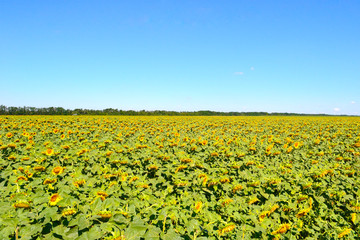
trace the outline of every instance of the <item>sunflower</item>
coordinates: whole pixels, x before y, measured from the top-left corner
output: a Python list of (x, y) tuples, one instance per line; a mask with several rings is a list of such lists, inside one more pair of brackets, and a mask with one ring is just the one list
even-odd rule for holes
[(52, 156), (54, 154), (54, 150), (50, 148), (48, 148), (45, 152), (46, 155), (48, 156)]
[(136, 176), (132, 177), (129, 181), (129, 184), (133, 182), (134, 181), (138, 180), (140, 178)]
[(96, 193), (98, 196), (102, 196), (106, 197), (109, 195), (105, 192), (103, 191), (99, 191)]
[(280, 155), (282, 153), (279, 151), (277, 151), (272, 154), (273, 156)]
[(255, 147), (251, 147), (250, 146), (249, 151), (255, 152), (256, 150), (256, 148)]
[(230, 232), (234, 230), (236, 226), (235, 224), (230, 224), (232, 225), (229, 225), (223, 228), (218, 230), (218, 234), (220, 235), (224, 235), (222, 234), (226, 233)]
[(352, 229), (350, 228), (349, 228), (345, 230), (338, 235), (338, 238), (341, 238), (351, 233)]
[(275, 205), (271, 208), (269, 212), (270, 212), (270, 214), (274, 212), (275, 211), (277, 211), (275, 210), (279, 208), (279, 205), (275, 204), (277, 205)]
[(10, 138), (14, 136), (13, 133), (9, 132), (6, 134), (7, 139), (8, 138)]
[(212, 152), (211, 155), (213, 157), (219, 157), (219, 153), (215, 152)]
[(65, 145), (61, 147), (66, 150), (70, 149), (70, 146), (69, 145)]
[(225, 206), (231, 203), (232, 202), (234, 201), (231, 199), (226, 199), (222, 202), (222, 206)]
[(119, 180), (123, 181), (126, 181), (127, 180), (127, 176), (128, 175), (124, 174), (122, 176), (121, 174), (121, 179)]
[(158, 168), (158, 166), (154, 165), (152, 165), (148, 167), (148, 170), (157, 170)]
[(67, 216), (72, 215), (76, 213), (76, 210), (73, 208), (69, 208), (67, 209), (62, 211), (62, 216), (65, 216), (63, 217)]
[(266, 149), (266, 152), (270, 152), (272, 149), (274, 145), (275, 144), (273, 144), (269, 145)]
[(56, 182), (58, 180), (56, 179), (45, 179), (43, 183), (44, 185), (48, 184), (52, 184)]
[(280, 233), (280, 234), (285, 233), (291, 228), (291, 225), (289, 224), (283, 224), (275, 231), (274, 231), (270, 234), (275, 235), (276, 235)]
[(356, 213), (352, 213), (351, 216), (352, 222), (355, 224), (357, 216)]
[(198, 203), (197, 201), (194, 207), (194, 211), (197, 213), (201, 210), (202, 206), (202, 202), (200, 200)]
[(101, 220), (107, 220), (112, 217), (112, 213), (109, 211), (101, 211), (96, 214), (99, 215), (101, 218)]
[(50, 206), (54, 206), (57, 205), (58, 202), (62, 199), (58, 193), (53, 194), (50, 198), (49, 203)]
[(255, 203), (259, 201), (260, 200), (256, 197), (252, 199), (247, 203), (250, 205)]
[(26, 181), (28, 181), (28, 178), (24, 176), (19, 176), (16, 181), (17, 182), (21, 180)]
[(253, 161), (249, 161), (246, 163), (246, 167), (247, 166), (255, 165), (255, 162)]
[(21, 200), (17, 202), (13, 205), (15, 208), (29, 208), (30, 206), (29, 202), (23, 200)]
[(175, 171), (175, 173), (176, 173), (182, 170), (187, 168), (187, 166), (185, 165), (180, 165), (180, 167), (179, 165)]
[(230, 179), (226, 177), (223, 178), (219, 180), (221, 181), (219, 182), (224, 183), (229, 183), (230, 181)]
[(272, 213), (269, 211), (264, 211), (266, 212), (262, 212), (259, 216), (259, 221), (262, 222), (263, 222), (264, 219)]
[(85, 149), (81, 149), (78, 153), (77, 151), (77, 155), (79, 156), (87, 152), (89, 150)]
[(0, 146), (0, 150), (3, 150), (7, 148), (9, 146), (5, 145), (1, 145), (3, 146)]
[(305, 209), (304, 209), (298, 212), (296, 215), (297, 218), (300, 218), (306, 215), (311, 209), (312, 208), (307, 208)]
[(298, 204), (299, 203), (303, 201), (308, 199), (308, 196), (306, 195), (300, 195), (298, 199), (297, 200)]
[(96, 194), (102, 199), (103, 202), (106, 198), (107, 196), (108, 198), (108, 194), (106, 192), (102, 191), (98, 191)]
[(16, 148), (16, 144), (12, 143), (10, 143), (10, 145), (9, 143), (7, 147), (14, 149)]
[(287, 148), (286, 151), (288, 153), (290, 153), (293, 149), (293, 147), (291, 146)]
[(40, 171), (38, 172), (45, 171), (45, 167), (43, 166), (37, 166), (32, 169), (35, 171)]
[(188, 158), (183, 158), (185, 159), (181, 159), (180, 162), (185, 163), (189, 163), (193, 161), (192, 159)]
[(243, 189), (242, 185), (239, 184), (233, 187), (233, 193), (234, 193), (239, 190), (242, 190)]
[(53, 168), (52, 172), (54, 175), (58, 175), (62, 173), (63, 173), (64, 169), (64, 167), (58, 166), (54, 168)]
[(136, 186), (139, 188), (149, 188), (149, 185), (147, 184), (140, 184)]
[(80, 180), (73, 182), (74, 186), (78, 187), (77, 188), (85, 184), (86, 183), (85, 180)]

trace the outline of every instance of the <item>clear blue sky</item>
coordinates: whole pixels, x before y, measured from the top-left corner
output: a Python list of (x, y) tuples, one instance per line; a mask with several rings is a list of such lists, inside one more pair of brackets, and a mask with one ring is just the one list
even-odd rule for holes
[(0, 105), (17, 106), (80, 108), (100, 109), (104, 108), (190, 111), (203, 110), (226, 111), (254, 111), (343, 114), (360, 114), (360, 0), (343, 1), (335, 0), (264, 1), (253, 0), (213, 1), (209, 0), (147, 1), (89, 1), (9, 1), (1, 0), (0, 5)]

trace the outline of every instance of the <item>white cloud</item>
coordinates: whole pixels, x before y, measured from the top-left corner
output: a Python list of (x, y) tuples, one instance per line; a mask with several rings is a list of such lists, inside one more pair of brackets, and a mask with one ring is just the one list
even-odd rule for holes
[(256, 69), (254, 67), (250, 67), (250, 70), (254, 71), (252, 70)]
[(241, 72), (236, 72), (233, 74), (238, 75), (243, 75), (245, 73)]
[(340, 108), (335, 108), (333, 109), (335, 112), (339, 112), (340, 110)]
[(351, 104), (355, 104), (356, 102), (355, 101), (351, 101)]

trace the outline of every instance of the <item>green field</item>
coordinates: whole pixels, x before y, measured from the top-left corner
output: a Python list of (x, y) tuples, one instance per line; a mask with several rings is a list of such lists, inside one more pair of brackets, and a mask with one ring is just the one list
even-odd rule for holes
[(354, 117), (152, 117), (30, 116), (0, 116), (0, 239), (198, 239), (360, 239), (359, 219), (360, 215), (360, 118)]

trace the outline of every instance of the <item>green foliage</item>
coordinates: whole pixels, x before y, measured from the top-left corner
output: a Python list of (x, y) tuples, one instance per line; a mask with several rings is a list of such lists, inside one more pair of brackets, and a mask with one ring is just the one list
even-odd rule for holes
[(360, 122), (358, 118), (212, 117), (23, 117), (7, 116), (0, 119), (0, 235), (5, 239), (196, 239), (350, 239), (359, 239), (360, 197), (359, 159), (360, 139)]

